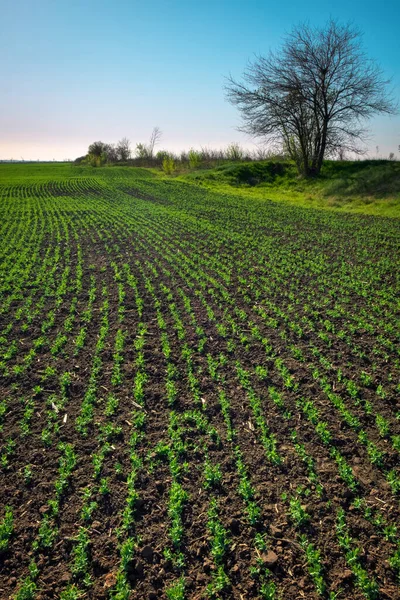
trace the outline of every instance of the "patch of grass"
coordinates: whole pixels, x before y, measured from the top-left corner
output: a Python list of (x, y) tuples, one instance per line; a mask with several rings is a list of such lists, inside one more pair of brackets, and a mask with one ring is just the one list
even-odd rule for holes
[(384, 160), (367, 160), (363, 161), (326, 161), (319, 177), (314, 179), (299, 179), (294, 163), (290, 161), (263, 161), (248, 163), (228, 163), (212, 169), (194, 170), (177, 178), (186, 182), (211, 188), (215, 191), (260, 199), (286, 202), (305, 207), (352, 212), (392, 217), (400, 217), (400, 162)]

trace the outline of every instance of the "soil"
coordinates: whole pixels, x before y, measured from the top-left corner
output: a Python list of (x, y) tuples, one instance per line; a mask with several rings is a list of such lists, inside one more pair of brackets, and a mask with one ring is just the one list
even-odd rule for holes
[[(74, 296), (73, 275), (58, 309), (51, 294), (45, 298), (43, 309), (26, 328), (13, 318), (22, 301), (15, 300), (6, 314), (1, 314), (0, 331), (13, 322), (12, 339), (18, 340), (18, 352), (11, 358), (0, 391), (0, 400), (7, 398), (8, 409), (3, 422), (1, 449), (10, 438), (16, 442), (8, 467), (0, 472), (0, 506), (11, 505), (14, 512), (14, 530), (0, 563), (0, 598), (13, 598), (27, 574), (33, 557), (39, 569), (36, 600), (56, 598), (72, 583), (83, 591), (82, 598), (107, 599), (114, 588), (121, 562), (118, 533), (126, 500), (132, 420), (139, 408), (132, 405), (137, 353), (134, 347), (140, 322), (146, 325), (144, 352), (146, 379), (144, 409), (146, 417), (144, 432), (136, 450), (143, 464), (136, 480), (137, 500), (130, 535), (136, 540), (134, 555), (127, 571), (132, 599), (167, 599), (166, 590), (184, 574), (187, 599), (205, 598), (216, 571), (207, 521), (211, 495), (218, 499), (219, 517), (230, 538), (223, 566), (231, 584), (218, 597), (242, 600), (260, 598), (260, 582), (254, 573), (259, 564), (285, 600), (319, 599), (299, 537), (304, 534), (319, 550), (328, 591), (338, 593), (337, 598), (359, 600), (364, 597), (336, 537), (336, 512), (343, 507), (354, 544), (360, 549), (359, 562), (378, 583), (380, 600), (400, 599), (397, 575), (388, 560), (397, 547), (353, 506), (355, 497), (361, 497), (392, 525), (400, 522), (399, 505), (386, 479), (386, 472), (398, 466), (398, 453), (376, 430), (374, 417), (348, 399), (349, 411), (358, 418), (369, 439), (385, 454), (383, 466), (372, 465), (366, 448), (358, 440), (358, 433), (344, 422), (312, 374), (318, 362), (310, 349), (311, 342), (333, 364), (343, 364), (344, 376), (367, 368), (376, 338), (365, 333), (356, 341), (365, 350), (365, 358), (356, 356), (345, 340), (333, 336), (328, 347), (314, 331), (308, 331), (299, 339), (283, 319), (276, 328), (268, 327), (253, 308), (255, 299), (240, 292), (241, 283), (233, 271), (230, 282), (224, 285), (234, 303), (226, 304), (217, 285), (200, 286), (194, 277), (171, 262), (168, 252), (147, 242), (147, 254), (142, 253), (140, 233), (131, 237), (117, 224), (112, 225), (119, 234), (111, 241), (91, 228), (91, 235), (79, 238), (84, 258), (83, 286), (77, 296), (77, 315), (63, 350), (56, 356), (50, 350), (66, 319)], [(171, 442), (168, 428), (172, 409), (180, 418), (187, 410), (200, 410), (218, 435), (215, 441), (193, 425), (185, 424), (184, 435), (187, 468), (180, 481), (189, 498), (182, 513), (184, 569), (180, 569), (168, 556), (165, 549), (171, 549), (169, 499), (172, 476), (168, 462), (157, 458), (157, 446)], [(108, 419), (104, 411), (110, 392), (118, 398), (119, 406), (111, 421), (122, 429), (104, 460), (101, 476), (108, 479), (110, 494), (95, 492), (92, 498), (97, 504), (89, 523), (82, 520), (83, 492), (95, 485), (92, 456), (100, 450), (99, 430)], [(54, 523), (57, 531), (53, 545), (35, 551), (34, 547), (49, 499), (54, 497), (62, 442), (73, 444), (77, 460)], [(86, 438), (75, 427), (88, 386), (102, 319), (102, 286), (108, 289), (109, 329), (101, 358), (101, 373), (96, 383), (97, 397), (93, 420)], [(332, 434), (332, 443), (349, 463), (358, 482), (357, 493), (350, 490), (341, 479), (335, 462), (296, 402), (303, 397), (311, 398)], [(255, 394), (261, 399), (264, 419), (269, 431), (275, 436), (282, 463), (274, 466), (267, 458), (247, 395), (237, 377), (237, 362), (250, 373)], [(71, 374), (68, 400), (50, 446), (45, 446), (41, 437), (47, 421), (49, 397), (60, 394), (59, 376), (67, 371)], [(167, 368), (154, 301), (143, 275), (151, 279), (172, 349), (168, 360), (177, 368), (177, 400), (173, 408), (168, 404), (165, 385)], [(262, 517), (256, 525), (250, 525), (242, 495), (233, 447), (239, 446)], [(389, 418), (394, 436), (400, 432), (395, 382), (386, 385), (387, 395), (381, 398), (365, 387), (362, 400), (374, 401), (374, 411)], [(92, 584), (86, 588), (72, 568), (76, 537), (83, 526), (90, 539), (88, 569)], [(130, 264), (144, 308), (142, 317), (138, 316), (134, 291), (124, 280), (124, 321), (118, 319), (119, 288), (113, 265)], [(275, 354), (268, 356), (262, 343), (253, 336), (247, 322), (237, 320), (238, 332), (223, 335), (217, 325), (226, 322), (228, 311), (235, 317), (234, 307), (242, 311), (269, 341)], [(75, 343), (87, 305), (91, 274), (97, 279), (97, 294), (84, 348), (75, 356)], [(55, 308), (56, 315), (43, 346), (23, 374), (14, 372), (40, 336), (44, 315)], [(116, 333), (121, 328), (125, 334), (121, 385), (112, 385)], [(293, 431), (313, 461), (323, 492), (318, 496), (304, 461), (299, 458), (293, 439)], [(205, 457), (213, 465), (221, 465), (222, 483), (213, 492), (204, 488)], [(182, 349), (185, 342), (193, 353), (193, 370), (199, 385), (201, 405), (195, 402)], [(311, 520), (300, 528), (290, 515), (289, 498), (299, 495)], [(236, 433), (234, 442), (229, 440), (219, 398), (222, 389), (229, 399), (231, 420)], [(35, 409), (28, 435), (21, 434), (25, 398), (33, 398)], [(281, 358), (298, 384), (297, 390), (284, 387), (275, 360)], [(229, 360), (219, 368), (217, 381), (209, 375), (208, 355), (216, 359), (223, 353)], [(271, 386), (279, 390), (291, 418), (285, 418), (268, 393)], [(383, 380), (390, 381), (391, 366), (381, 354), (373, 358)], [(78, 258), (76, 240), (70, 239), (70, 273), (74, 275)], [(179, 337), (171, 308), (172, 301), (184, 324), (185, 340)], [(73, 195), (71, 191), (49, 182), (48, 192), (57, 197)], [(264, 533), (268, 548), (260, 554), (255, 550), (254, 539)], [(200, 290), (214, 312), (213, 321), (198, 296)], [(147, 203), (153, 201), (149, 193), (127, 192)], [(253, 375), (260, 364), (268, 370), (265, 380)], [(207, 342), (203, 351), (198, 352), (200, 325)], [(181, 291), (190, 299), (193, 317), (188, 314)], [(30, 464), (33, 481), (25, 482), (24, 468)], [(293, 357), (292, 345), (302, 351), (303, 362)], [(55, 374), (42, 381), (47, 366), (55, 368)], [(43, 289), (33, 290), (33, 304), (41, 298)], [(337, 381), (336, 392), (345, 397), (345, 386)], [(163, 229), (162, 221), (154, 219), (155, 232)], [(280, 305), (284, 311), (288, 298), (280, 298)], [(356, 298), (361, 308), (366, 299)], [(122, 465), (117, 475), (115, 464)]]

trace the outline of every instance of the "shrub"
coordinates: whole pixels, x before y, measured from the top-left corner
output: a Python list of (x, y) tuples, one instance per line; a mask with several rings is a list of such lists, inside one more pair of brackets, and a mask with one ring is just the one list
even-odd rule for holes
[(167, 174), (172, 174), (176, 169), (176, 164), (174, 158), (170, 155), (166, 155), (163, 160), (162, 165), (163, 171)]
[(201, 161), (201, 157), (200, 153), (193, 149), (190, 149), (190, 150), (188, 154), (188, 159), (190, 168), (196, 168), (200, 165)]
[(242, 160), (243, 156), (243, 151), (241, 147), (238, 143), (232, 143), (227, 147), (226, 154), (227, 160), (238, 161)]

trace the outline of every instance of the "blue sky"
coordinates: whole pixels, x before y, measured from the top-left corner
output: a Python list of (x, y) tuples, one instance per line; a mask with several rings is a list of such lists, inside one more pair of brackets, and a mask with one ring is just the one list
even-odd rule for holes
[[(284, 35), (299, 23), (306, 21), (313, 25), (322, 25), (331, 17), (344, 22), (350, 21), (364, 33), (363, 40), (367, 54), (378, 61), (391, 81), (396, 97), (400, 100), (400, 2), (393, 0), (382, 1), (338, 0), (328, 4), (310, 0), (306, 3), (290, 0), (269, 2), (257, 0), (201, 0), (153, 0), (147, 3), (142, 0), (85, 0), (0, 0), (0, 50), (2, 59), (0, 94), (0, 158), (51, 159), (73, 158), (86, 153), (87, 146), (96, 139), (113, 143), (125, 135), (134, 144), (147, 141), (154, 126), (159, 126), (163, 132), (162, 147), (173, 150), (204, 146), (221, 147), (235, 140), (251, 148), (254, 142), (236, 130), (240, 120), (237, 110), (225, 101), (223, 92), (224, 78), (230, 73), (238, 79), (254, 54), (266, 54), (271, 49), (278, 49)], [(386, 155), (394, 151), (400, 159), (400, 116), (375, 118), (371, 123), (370, 155)]]

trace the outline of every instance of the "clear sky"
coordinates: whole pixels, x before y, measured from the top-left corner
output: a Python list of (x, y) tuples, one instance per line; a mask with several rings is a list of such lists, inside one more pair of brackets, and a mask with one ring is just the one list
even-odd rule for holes
[[(224, 100), (224, 76), (240, 77), (249, 59), (279, 47), (283, 37), (293, 26), (305, 21), (313, 25), (322, 25), (331, 17), (344, 22), (350, 21), (364, 32), (364, 46), (369, 56), (377, 60), (392, 82), (395, 95), (400, 100), (400, 2), (396, 0), (338, 0), (333, 2), (286, 0), (183, 0), (0, 0), (0, 40), (1, 62), (0, 105), (0, 158), (51, 159), (73, 158), (86, 153), (89, 143), (99, 139), (105, 142), (116, 142), (125, 135), (134, 144), (147, 141), (154, 126), (159, 126), (163, 132), (162, 147), (172, 150), (204, 146), (221, 147), (235, 140), (251, 147), (252, 141), (235, 130), (240, 122), (238, 111)], [(399, 159), (400, 117), (377, 117), (371, 124), (370, 156), (376, 155), (376, 145), (383, 157), (394, 151)]]

